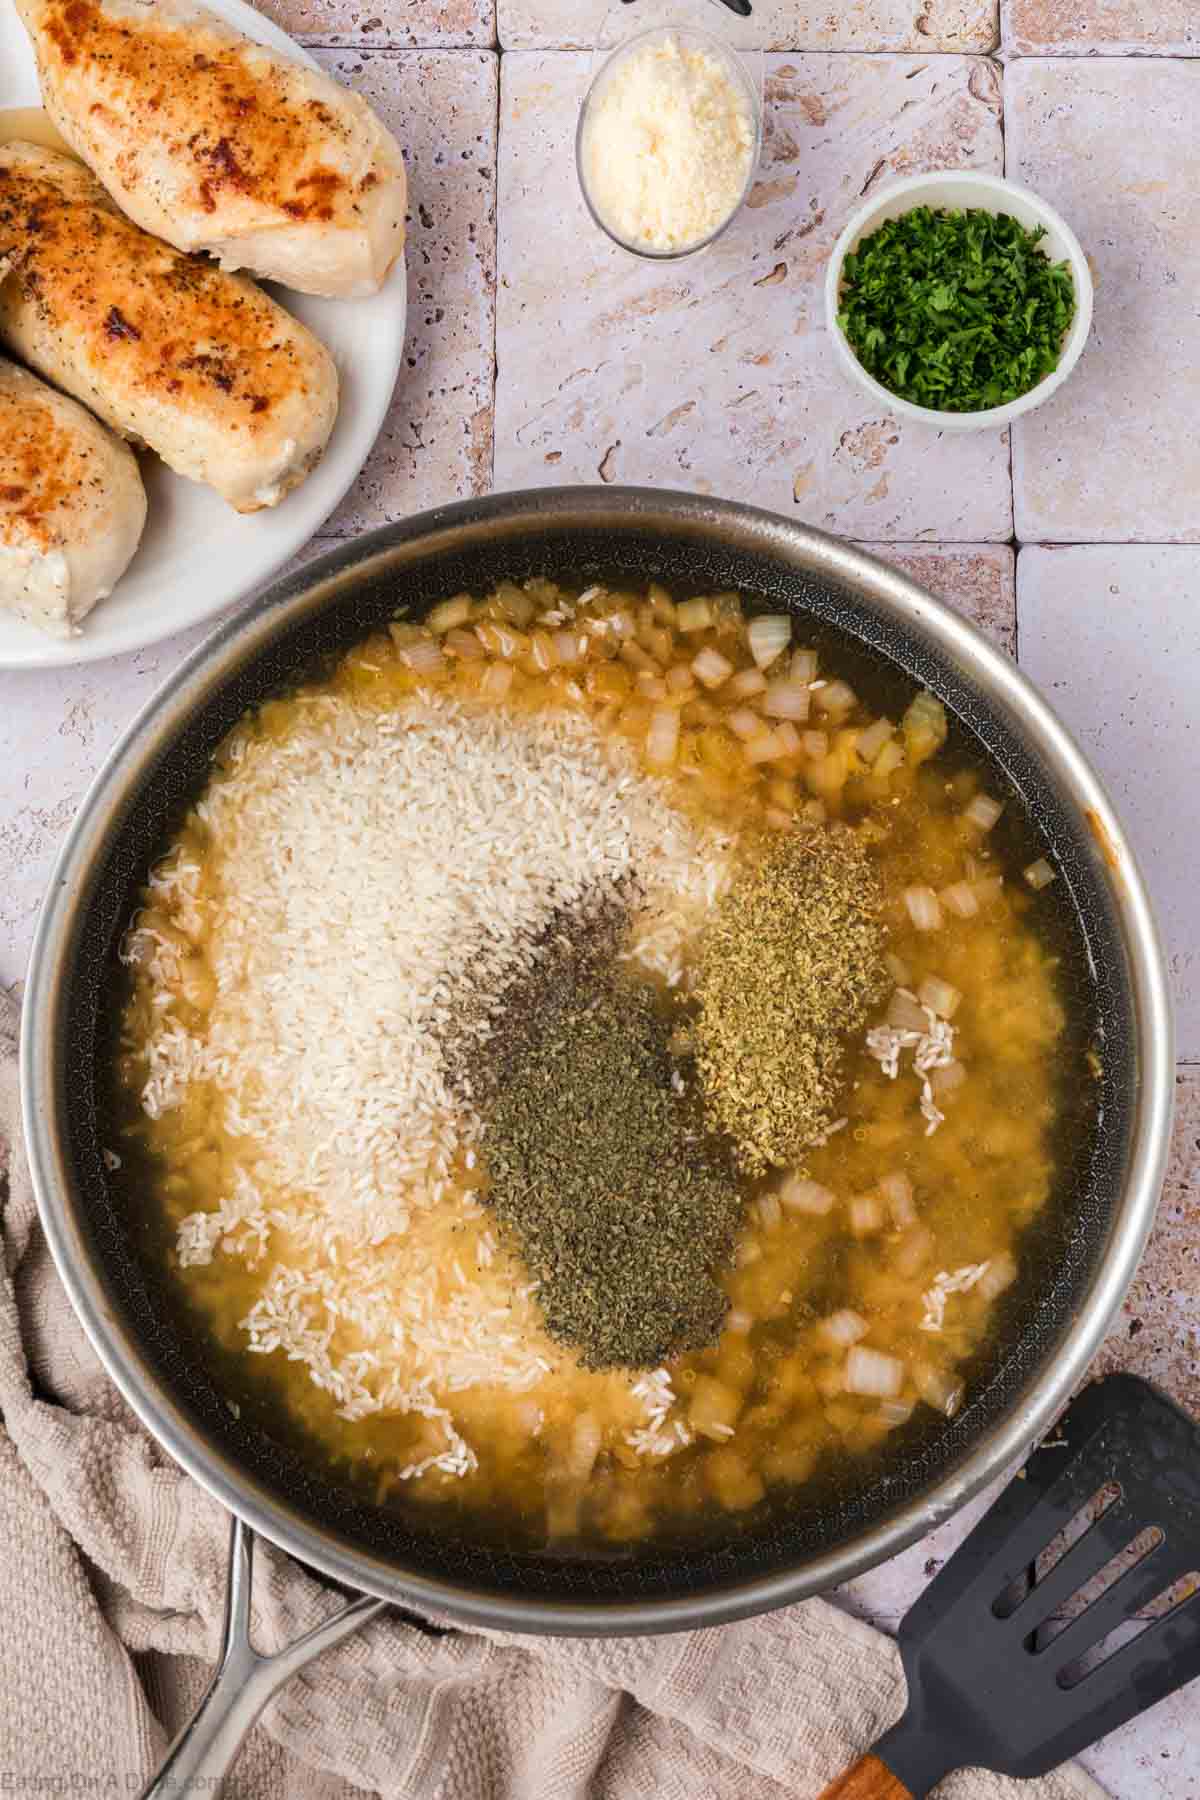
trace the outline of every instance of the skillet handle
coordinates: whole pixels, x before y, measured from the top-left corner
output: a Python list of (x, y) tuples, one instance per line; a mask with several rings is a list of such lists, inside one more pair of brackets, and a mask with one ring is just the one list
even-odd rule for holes
[(141, 1793), (138, 1800), (215, 1800), (245, 1737), (271, 1696), (286, 1680), (324, 1650), (336, 1644), (384, 1611), (389, 1603), (363, 1596), (273, 1656), (262, 1656), (252, 1648), (249, 1631), (254, 1535), (236, 1517), (232, 1523), (225, 1619), (220, 1655), (214, 1678), (197, 1709), (172, 1744), (159, 1771)]
[(854, 1766), (825, 1789), (819, 1800), (914, 1800), (911, 1792), (876, 1755), (866, 1754)]

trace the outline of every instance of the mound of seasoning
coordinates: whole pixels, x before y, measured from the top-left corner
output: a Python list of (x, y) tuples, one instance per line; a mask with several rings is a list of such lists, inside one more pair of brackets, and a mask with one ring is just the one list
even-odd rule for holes
[(1013, 216), (980, 210), (950, 211), (919, 207), (878, 227), (844, 260), (838, 323), (861, 365), (885, 387), (911, 403), (942, 411), (977, 411), (1009, 403), (1031, 389), (1055, 368), (1075, 309), (1074, 285), (1068, 264), (1051, 262), (1039, 246), (1046, 229), (1027, 230)]
[(468, 1063), (477, 1106), (482, 1101), (489, 1202), (536, 1281), (547, 1330), (591, 1367), (654, 1367), (669, 1357), (710, 1344), (718, 1336), (728, 1303), (715, 1274), (728, 1258), (741, 1206), (733, 1171), (706, 1140), (701, 1110), (679, 1091), (684, 1085), (668, 1049), (669, 1028), (650, 989), (625, 974), (614, 959), (622, 936), (612, 902), (556, 921), (530, 971), (512, 984), (488, 1037)]
[(718, 908), (703, 945), (696, 994), (700, 1011), (693, 1039), (710, 1125), (734, 1139), (740, 1164), (752, 1174), (797, 1163), (834, 1121), (846, 1038), (859, 1032), (892, 985), (883, 964), (885, 932), (879, 917), (880, 889), (862, 844), (852, 830), (837, 827), (813, 833), (780, 835), (759, 864), (740, 877)]

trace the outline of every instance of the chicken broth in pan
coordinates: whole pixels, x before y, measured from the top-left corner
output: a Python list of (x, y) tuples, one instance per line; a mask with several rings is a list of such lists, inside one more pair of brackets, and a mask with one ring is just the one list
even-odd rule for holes
[(530, 583), (444, 601), (422, 626), (399, 621), (235, 728), (149, 884), (124, 942), (125, 986), (109, 1163), (154, 1197), (149, 1239), (192, 1321), (201, 1320), (230, 1400), (272, 1410), (328, 1464), (384, 1505), (446, 1515), (524, 1546), (610, 1547), (728, 1528), (763, 1502), (863, 1482), (877, 1458), (969, 1399), (1030, 1268), (1031, 1229), (1050, 1215), (1061, 1160), (1091, 1123), (1087, 1030), (1063, 964), (1071, 926), (1052, 863), (1005, 785), (949, 727), (940, 702), (788, 617), (747, 616), (738, 597)]

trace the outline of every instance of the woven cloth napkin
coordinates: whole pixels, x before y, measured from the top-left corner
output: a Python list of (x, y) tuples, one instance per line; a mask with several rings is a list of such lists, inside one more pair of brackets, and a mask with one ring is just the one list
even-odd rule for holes
[[(658, 1638), (569, 1640), (457, 1631), (435, 1638), (385, 1616), (316, 1661), (281, 1690), (249, 1737), (226, 1792), (251, 1800), (352, 1800), (357, 1789), (403, 1800), (810, 1800), (901, 1713), (904, 1682), (892, 1642), (816, 1599), (745, 1623)], [(0, 993), (0, 1140), (8, 1143), (7, 1187), (0, 1192), (0, 1794), (134, 1794), (203, 1688), (219, 1639), (229, 1518), (144, 1432), (103, 1372), (69, 1306), (41, 1235), (20, 1139), (16, 1069), (17, 1012)], [(341, 1599), (296, 1562), (262, 1544), (255, 1571), (254, 1638), (260, 1649), (273, 1650), (336, 1610)], [(1104, 1800), (1100, 1789), (1076, 1767), (1020, 1785), (976, 1770), (942, 1784), (948, 1800)]]

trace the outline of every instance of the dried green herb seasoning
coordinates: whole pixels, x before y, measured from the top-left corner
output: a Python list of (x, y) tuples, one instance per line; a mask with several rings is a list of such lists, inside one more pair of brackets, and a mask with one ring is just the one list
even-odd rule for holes
[(741, 876), (720, 906), (704, 940), (696, 994), (700, 1011), (693, 1039), (711, 1126), (735, 1139), (739, 1161), (751, 1174), (794, 1164), (833, 1121), (842, 1075), (844, 1040), (863, 1027), (871, 1010), (890, 990), (882, 960), (885, 944), (877, 879), (859, 838), (847, 828), (835, 827), (817, 832), (781, 835), (758, 865)]
[[(650, 990), (616, 968), (613, 917), (602, 910), (575, 929), (562, 919), (531, 973), (512, 985), (486, 1046), (502, 1079), (489, 1075), (483, 1090), (488, 1201), (537, 1281), (547, 1330), (578, 1350), (587, 1367), (654, 1366), (670, 1356), (714, 1342), (728, 1303), (715, 1275), (730, 1252), (741, 1204), (733, 1172), (707, 1141), (699, 1108), (682, 1096), (668, 1045), (669, 1028)], [(476, 1057), (474, 1082), (484, 1074)]]

